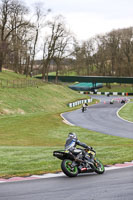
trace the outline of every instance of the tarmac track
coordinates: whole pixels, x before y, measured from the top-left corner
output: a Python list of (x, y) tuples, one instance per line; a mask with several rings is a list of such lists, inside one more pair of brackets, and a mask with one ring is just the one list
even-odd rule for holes
[(74, 178), (69, 178), (64, 175), (60, 177), (55, 178), (43, 179), (28, 181), (17, 182), (9, 183), (4, 183), (0, 185), (0, 200), (133, 200), (133, 167), (129, 167), (127, 168), (107, 171), (103, 175), (93, 174), (95, 173), (79, 175), (78, 177)]
[(98, 97), (101, 101), (100, 103), (90, 106), (89, 105), (86, 111), (82, 113), (81, 109), (76, 110), (71, 112), (63, 113), (63, 117), (68, 121), (74, 125), (98, 132), (115, 136), (125, 137), (128, 138), (133, 139), (133, 123), (132, 123), (125, 121), (117, 116), (117, 113), (118, 109), (119, 109), (124, 105), (117, 101), (114, 102), (114, 104), (110, 104), (110, 98), (104, 96), (100, 97), (98, 95)]

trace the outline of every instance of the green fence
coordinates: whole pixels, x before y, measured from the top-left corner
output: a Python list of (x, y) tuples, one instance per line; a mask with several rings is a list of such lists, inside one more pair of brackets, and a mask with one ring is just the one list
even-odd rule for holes
[(0, 80), (0, 87), (3, 88), (18, 88), (33, 87), (38, 86), (44, 84), (44, 82), (40, 80), (29, 80), (23, 79), (20, 79), (16, 80)]

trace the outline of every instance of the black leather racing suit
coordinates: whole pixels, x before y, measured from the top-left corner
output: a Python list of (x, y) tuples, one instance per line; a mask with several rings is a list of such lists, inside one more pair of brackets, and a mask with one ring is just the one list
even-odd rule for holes
[(76, 149), (76, 145), (83, 146), (81, 147), (88, 148), (92, 148), (87, 145), (83, 143), (82, 143), (77, 139), (70, 137), (68, 137), (66, 141), (65, 148), (67, 150), (71, 151), (71, 152), (75, 150)]
[[(84, 143), (82, 143), (77, 139), (70, 137), (68, 137), (66, 141), (65, 148), (65, 150), (69, 150), (72, 154), (75, 154), (75, 152), (77, 156), (76, 157), (77, 160), (79, 154), (78, 153), (78, 149), (76, 149), (76, 145), (83, 146), (81, 147), (90, 149), (93, 148), (89, 146)], [(87, 158), (88, 161), (92, 162), (92, 161), (88, 156), (86, 157), (86, 156), (83, 152), (82, 150), (82, 154), (84, 158)], [(81, 150), (79, 150), (79, 153), (81, 153)]]

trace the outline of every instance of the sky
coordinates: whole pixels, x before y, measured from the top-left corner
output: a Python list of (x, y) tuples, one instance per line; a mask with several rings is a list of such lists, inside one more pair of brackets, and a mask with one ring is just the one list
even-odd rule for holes
[(51, 9), (51, 13), (50, 15), (54, 16), (60, 14), (64, 16), (68, 25), (70, 28), (71, 32), (73, 32), (78, 40), (86, 40), (97, 35), (98, 34), (104, 34), (113, 30), (114, 29), (125, 28), (133, 26), (133, 0), (42, 0), (44, 1), (38, 0), (22, 0), (26, 2), (28, 6), (32, 6), (34, 2), (43, 2), (46, 9)]

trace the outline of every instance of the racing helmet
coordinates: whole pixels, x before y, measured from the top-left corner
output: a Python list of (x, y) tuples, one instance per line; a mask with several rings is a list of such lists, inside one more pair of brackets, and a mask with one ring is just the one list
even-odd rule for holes
[(77, 139), (76, 133), (72, 132), (71, 131), (68, 135), (68, 137), (70, 137), (74, 139)]

